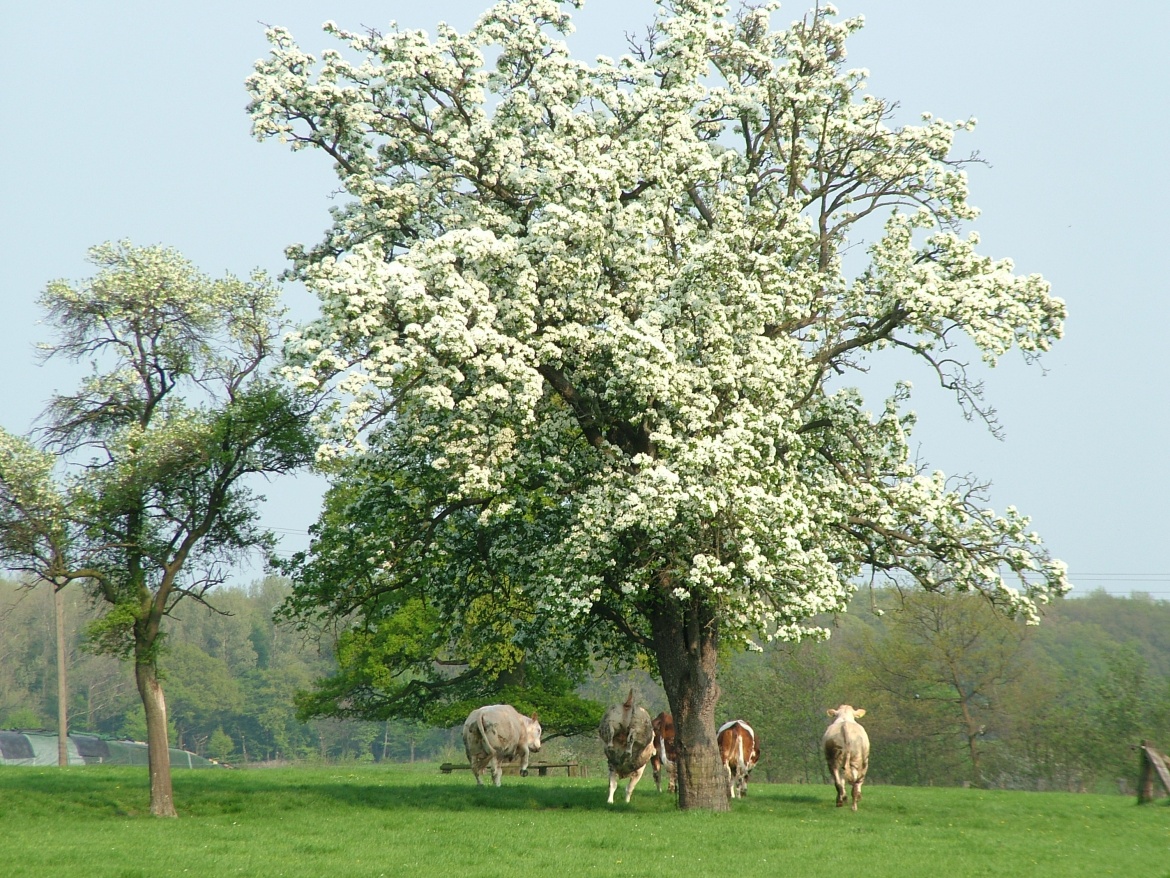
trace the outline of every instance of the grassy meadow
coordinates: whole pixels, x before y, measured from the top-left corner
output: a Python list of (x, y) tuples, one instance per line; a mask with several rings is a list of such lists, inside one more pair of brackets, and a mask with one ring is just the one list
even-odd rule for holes
[(175, 771), (174, 784), (180, 820), (151, 819), (145, 768), (0, 768), (0, 876), (7, 878), (157, 878), (161, 876), (420, 876), (496, 876), (518, 878), (577, 876), (801, 876), (853, 874), (874, 878), (993, 876), (1134, 876), (1170, 878), (1170, 807), (1165, 800), (1139, 808), (1132, 797), (880, 786), (867, 786), (859, 813), (835, 808), (832, 787), (753, 784), (748, 798), (734, 802), (732, 814), (682, 813), (644, 777), (630, 805), (605, 805), (606, 778), (505, 777), (503, 788), (476, 788), (468, 772), (441, 775), (436, 764)]

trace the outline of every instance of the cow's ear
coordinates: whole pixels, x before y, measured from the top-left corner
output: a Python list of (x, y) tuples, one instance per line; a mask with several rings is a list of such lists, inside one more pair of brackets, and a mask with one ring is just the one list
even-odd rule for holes
[(531, 715), (531, 719), (534, 723), (538, 721), (538, 714), (539, 713), (535, 712)]
[(836, 717), (837, 713), (837, 710), (831, 708), (826, 710), (826, 715), (830, 717)]
[(862, 708), (858, 708), (860, 709), (855, 709), (854, 714), (855, 718), (861, 718), (865, 716), (866, 710)]

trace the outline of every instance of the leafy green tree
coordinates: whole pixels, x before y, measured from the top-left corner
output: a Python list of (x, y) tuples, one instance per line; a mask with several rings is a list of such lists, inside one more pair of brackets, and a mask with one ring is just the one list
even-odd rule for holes
[[(347, 196), (324, 243), (294, 252), (297, 273), (322, 301), (322, 316), (292, 341), (290, 352), (300, 385), (334, 393), (320, 455), (338, 460), (342, 484), (318, 531), (310, 563), (331, 568), (344, 550), (358, 559), (342, 578), (306, 575), (305, 609), (370, 632), (415, 601), (438, 618), (435, 655), (460, 638), (488, 650), (466, 667), (583, 666), (586, 652), (657, 668), (678, 726), (682, 807), (728, 808), (715, 737), (718, 647), (758, 636), (799, 639), (817, 613), (844, 610), (859, 572), (903, 570), (929, 587), (943, 577), (1033, 618), (1038, 603), (1067, 589), (1063, 565), (1052, 560), (1017, 511), (990, 512), (980, 488), (917, 470), (908, 447), (907, 384), (895, 384), (877, 415), (839, 378), (881, 353), (900, 349), (925, 364), (972, 414), (992, 417), (953, 348), (963, 336), (990, 363), (1014, 347), (1033, 357), (1059, 337), (1066, 308), (1042, 280), (978, 253), (962, 160), (951, 157), (955, 131), (971, 126), (928, 117), (919, 125), (891, 126), (892, 105), (865, 93), (864, 73), (845, 68), (845, 42), (861, 20), (837, 23), (825, 5), (784, 31), (771, 29), (769, 6), (728, 14), (724, 0), (665, 0), (647, 40), (619, 60), (575, 61), (562, 40), (569, 17), (555, 0), (512, 0), (490, 8), (466, 35), (442, 25), (434, 41), (421, 31), (347, 33), (327, 24), (344, 48), (313, 59), (280, 27), (270, 30), (271, 52), (249, 80), (254, 132), (328, 155)], [(865, 265), (842, 254), (864, 237), (871, 241)]]
[(210, 735), (207, 745), (207, 752), (210, 757), (222, 761), (226, 761), (231, 757), (235, 750), (235, 745), (230, 735), (226, 734), (222, 728), (218, 728)]
[[(870, 691), (879, 690), (891, 695), (891, 709), (902, 731), (908, 726), (942, 740), (961, 739), (968, 759), (969, 780), (981, 786), (985, 783), (982, 754), (984, 742), (1003, 737), (1008, 725), (1003, 706), (1005, 692), (1023, 681), (1027, 665), (1024, 647), (1026, 628), (1018, 621), (1003, 617), (980, 595), (949, 591), (899, 594), (881, 634), (867, 638), (859, 663)], [(874, 739), (882, 739), (882, 710), (867, 714)]]
[[(176, 817), (170, 775), (166, 705), (159, 670), (165, 620), (182, 599), (203, 601), (241, 552), (270, 549), (273, 537), (258, 526), (257, 496), (248, 486), (249, 477), (289, 472), (310, 463), (313, 447), (307, 430), (308, 396), (293, 397), (269, 374), (280, 332), (279, 289), (258, 273), (246, 282), (230, 276), (213, 281), (172, 250), (160, 247), (138, 248), (124, 243), (95, 246), (88, 254), (98, 273), (78, 285), (56, 280), (40, 298), (59, 340), (45, 347), (46, 355), (90, 364), (92, 371), (74, 394), (54, 396), (43, 418), (43, 445), (72, 464), (59, 480), (46, 468), (43, 450), (15, 473), (36, 487), (36, 502), (4, 507), (0, 533), (9, 563), (57, 582), (80, 581), (107, 610), (89, 634), (99, 650), (133, 658), (137, 689), (143, 705), (149, 750), (152, 815)], [(0, 476), (5, 486), (18, 483), (7, 468)]]

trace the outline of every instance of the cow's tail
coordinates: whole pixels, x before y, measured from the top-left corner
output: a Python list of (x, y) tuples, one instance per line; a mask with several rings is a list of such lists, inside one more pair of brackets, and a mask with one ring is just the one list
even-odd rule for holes
[(481, 711), (477, 716), (477, 723), (483, 746), (488, 753), (494, 752), (488, 741), (486, 729), (483, 720), (483, 712)]
[(737, 770), (738, 776), (743, 777), (746, 773), (746, 762), (744, 750), (744, 737), (745, 733), (742, 729), (736, 737), (737, 741)]
[(855, 748), (851, 745), (849, 733), (853, 724), (847, 721), (842, 723), (843, 760), (842, 773), (846, 782), (851, 783), (855, 782), (859, 776), (859, 766)]
[(633, 719), (634, 717), (634, 690), (632, 687), (628, 696), (622, 707), (622, 726), (627, 729), (627, 753), (632, 756), (634, 748)]

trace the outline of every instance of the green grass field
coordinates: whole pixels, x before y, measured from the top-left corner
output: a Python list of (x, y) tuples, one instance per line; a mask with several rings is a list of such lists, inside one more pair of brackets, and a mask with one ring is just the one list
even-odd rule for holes
[(503, 788), (476, 788), (467, 771), (444, 776), (432, 765), (177, 771), (173, 779), (180, 820), (159, 820), (149, 817), (146, 772), (138, 767), (14, 768), (0, 769), (0, 876), (7, 878), (156, 878), (160, 876), (460, 876), (531, 878), (571, 876), (783, 876), (856, 875), (860, 878), (959, 878), (963, 876), (1131, 876), (1170, 878), (1170, 808), (1165, 801), (1139, 807), (1131, 797), (868, 786), (859, 813), (834, 808), (832, 787), (753, 784), (748, 799), (734, 802), (732, 814), (681, 813), (644, 778), (630, 805), (605, 805), (606, 778), (505, 777)]

